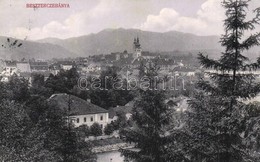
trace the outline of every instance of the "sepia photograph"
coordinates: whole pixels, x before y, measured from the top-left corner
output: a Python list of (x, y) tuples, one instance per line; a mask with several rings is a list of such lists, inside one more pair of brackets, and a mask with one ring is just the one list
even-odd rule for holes
[(260, 0), (255, 0), (0, 0), (0, 162), (260, 162)]

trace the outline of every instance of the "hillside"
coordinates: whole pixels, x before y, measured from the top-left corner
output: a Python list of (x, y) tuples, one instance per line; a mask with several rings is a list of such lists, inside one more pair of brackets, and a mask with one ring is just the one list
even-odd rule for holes
[[(12, 50), (8, 49), (0, 48), (0, 58), (9, 59), (33, 58), (42, 59), (60, 58), (69, 57), (86, 56), (100, 54), (108, 54), (112, 52), (123, 52), (125, 49), (129, 52), (133, 52), (133, 41), (135, 37), (139, 37), (143, 51), (158, 52), (167, 52), (171, 54), (185, 54), (189, 53), (196, 54), (200, 52), (216, 57), (220, 55), (223, 49), (220, 45), (218, 36), (201, 36), (173, 31), (163, 33), (144, 31), (133, 29), (121, 29), (107, 29), (95, 34), (90, 34), (85, 36), (69, 38), (64, 40), (56, 38), (50, 38), (34, 41), (28, 41), (20, 40), (18, 41), (24, 44), (20, 47)], [(256, 47), (249, 51), (251, 59), (260, 55), (260, 47)], [(7, 37), (0, 37), (0, 41), (1, 45), (6, 43)]]
[(218, 43), (219, 39), (217, 36), (197, 36), (192, 34), (188, 34), (174, 31), (163, 33), (151, 32), (134, 29), (107, 29), (100, 32), (96, 34), (91, 34), (89, 35), (62, 40), (49, 38), (38, 41), (46, 43), (50, 42), (54, 44), (59, 45), (63, 47), (72, 52), (78, 53), (78, 54), (83, 56), (88, 55), (101, 54), (105, 54), (113, 52), (120, 52), (126, 50), (132, 52), (133, 43), (134, 37), (138, 36), (140, 38), (140, 42), (144, 51), (149, 51), (153, 52), (160, 51), (176, 51), (205, 50), (217, 50), (222, 49)]
[[(58, 58), (69, 57), (73, 57), (77, 56), (75, 53), (71, 52), (60, 46), (48, 43), (41, 43), (37, 42), (20, 40), (18, 38), (18, 42), (23, 44), (19, 48), (11, 49), (7, 47), (8, 48), (3, 48), (2, 45), (7, 45), (7, 37), (0, 37), (0, 46), (1, 44), (0, 53), (0, 58), (5, 59), (17, 59), (28, 58), (45, 59)], [(10, 38), (11, 42), (12, 42), (17, 39)]]

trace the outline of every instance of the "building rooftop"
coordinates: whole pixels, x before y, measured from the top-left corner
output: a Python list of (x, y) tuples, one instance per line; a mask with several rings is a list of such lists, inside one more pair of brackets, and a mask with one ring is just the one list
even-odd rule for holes
[(87, 101), (77, 97), (73, 95), (69, 95), (65, 93), (62, 93), (58, 94), (54, 94), (49, 98), (49, 102), (56, 104), (57, 104), (58, 107), (65, 111), (68, 111), (69, 104), (70, 102), (70, 114), (71, 116), (76, 115), (96, 114), (101, 113), (107, 113), (108, 111), (102, 108)]
[(17, 65), (15, 61), (5, 61), (5, 66), (8, 67), (16, 67)]

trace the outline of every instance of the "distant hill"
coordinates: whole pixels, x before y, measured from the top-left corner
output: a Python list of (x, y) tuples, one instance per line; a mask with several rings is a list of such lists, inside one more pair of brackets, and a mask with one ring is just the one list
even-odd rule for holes
[[(120, 28), (118, 29), (106, 29), (98, 33), (84, 36), (70, 38), (66, 39), (50, 38), (34, 41), (26, 41), (20, 40), (18, 41), (24, 44), (20, 48), (13, 50), (7, 50), (0, 47), (0, 58), (10, 57), (13, 58), (33, 58), (43, 59), (85, 56), (100, 54), (108, 54), (112, 52), (122, 52), (126, 49), (129, 53), (133, 52), (133, 41), (135, 37), (139, 37), (143, 51), (158, 52), (168, 52), (171, 54), (197, 54), (199, 51), (215, 57), (219, 56), (224, 49), (220, 45), (218, 36), (197, 36), (197, 35), (173, 31), (163, 33), (144, 31), (136, 29), (124, 29)], [(260, 47), (257, 47), (249, 52), (253, 58), (260, 55)], [(7, 37), (0, 37), (0, 43), (2, 44), (6, 42)]]
[[(4, 37), (0, 36), (0, 58), (5, 59), (16, 59), (29, 58), (44, 59), (59, 58), (68, 57), (72, 57), (79, 56), (74, 53), (69, 51), (62, 47), (54, 44), (46, 43), (41, 43), (37, 42), (20, 40), (18, 38), (18, 42), (23, 44), (19, 48), (11, 49), (7, 47), (8, 48), (3, 48), (2, 45), (5, 45), (7, 42), (7, 37)], [(12, 42), (17, 39), (11, 38), (10, 37), (11, 42)]]
[(143, 50), (146, 51), (156, 52), (159, 51), (179, 51), (202, 50), (217, 50), (221, 49), (219, 42), (219, 37), (215, 36), (197, 36), (192, 34), (188, 34), (174, 31), (163, 33), (151, 32), (134, 29), (107, 29), (100, 32), (96, 34), (92, 34), (84, 36), (66, 39), (64, 40), (50, 38), (39, 40), (39, 42), (50, 43), (56, 44), (61, 46), (72, 52), (78, 53), (80, 55), (84, 56), (88, 55), (103, 54), (107, 54), (113, 52), (121, 52), (125, 50), (132, 52), (133, 47), (133, 43), (134, 37), (138, 36)]

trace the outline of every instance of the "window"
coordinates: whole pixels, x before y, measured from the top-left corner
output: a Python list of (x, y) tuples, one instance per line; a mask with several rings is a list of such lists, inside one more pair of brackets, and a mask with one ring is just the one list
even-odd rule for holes
[(93, 122), (93, 117), (91, 117), (91, 122)]
[(81, 122), (80, 121), (79, 117), (78, 119), (77, 117), (77, 123)]
[(103, 115), (101, 115), (100, 118), (101, 122), (103, 119)]
[(87, 120), (85, 116), (84, 118), (84, 122), (88, 121)]

